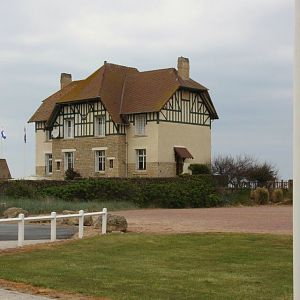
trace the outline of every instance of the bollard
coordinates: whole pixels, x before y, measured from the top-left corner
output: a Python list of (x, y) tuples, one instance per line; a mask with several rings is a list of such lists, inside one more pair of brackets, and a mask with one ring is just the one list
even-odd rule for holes
[(24, 214), (19, 214), (19, 216), (18, 216), (20, 220), (18, 222), (18, 245), (19, 247), (23, 246), (24, 240)]
[(103, 212), (104, 214), (102, 216), (102, 227), (101, 225), (102, 230), (102, 234), (106, 234), (107, 228), (107, 208), (103, 208)]
[(80, 210), (79, 213), (80, 214), (79, 219), (79, 228), (78, 235), (81, 240), (83, 238), (84, 220), (84, 211), (82, 210)]
[(56, 241), (56, 212), (51, 212), (51, 241)]

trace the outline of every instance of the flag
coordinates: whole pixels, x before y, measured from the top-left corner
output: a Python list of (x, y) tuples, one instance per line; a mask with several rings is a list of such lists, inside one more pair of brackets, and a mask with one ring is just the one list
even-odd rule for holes
[(27, 141), (26, 132), (26, 127), (24, 127), (24, 143), (28, 142)]
[(0, 133), (1, 135), (1, 139), (6, 139), (6, 135), (3, 129), (2, 129)]

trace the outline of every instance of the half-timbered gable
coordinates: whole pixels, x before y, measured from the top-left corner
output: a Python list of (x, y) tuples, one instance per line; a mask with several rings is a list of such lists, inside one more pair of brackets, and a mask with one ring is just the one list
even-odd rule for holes
[(211, 119), (210, 114), (203, 100), (203, 96), (198, 93), (182, 89), (175, 92), (171, 98), (163, 107), (159, 114), (159, 121), (166, 122), (173, 122), (178, 123), (198, 125), (205, 126), (211, 126)]
[(74, 129), (73, 136), (74, 138), (83, 137), (92, 137), (96, 135), (97, 118), (103, 118), (104, 126), (104, 136), (114, 135), (125, 134), (125, 124), (116, 124), (112, 119), (109, 113), (105, 108), (101, 101), (97, 101), (91, 102), (84, 102), (76, 103), (60, 105), (55, 121), (51, 125), (52, 128), (58, 128), (58, 134), (57, 138), (64, 138), (66, 131), (66, 120), (73, 120), (73, 131)]
[(189, 62), (188, 58), (178, 57), (178, 70), (171, 68), (141, 72), (134, 68), (107, 63), (83, 80), (72, 81), (71, 74), (61, 73), (61, 89), (44, 100), (28, 122), (35, 122), (36, 140), (36, 173), (40, 176), (47, 176), (57, 179), (63, 179), (66, 169), (73, 168), (84, 177), (112, 176), (117, 177), (137, 176), (158, 177), (174, 176), (188, 171), (189, 163), (210, 163), (211, 155), (211, 121), (219, 118), (206, 87), (193, 80), (189, 76)]

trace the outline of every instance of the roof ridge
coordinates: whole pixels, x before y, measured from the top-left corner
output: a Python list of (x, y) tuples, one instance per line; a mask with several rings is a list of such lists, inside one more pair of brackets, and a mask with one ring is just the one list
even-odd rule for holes
[(163, 71), (172, 70), (172, 71), (176, 70), (176, 69), (172, 67), (173, 68), (167, 68), (157, 69), (145, 71), (139, 71), (139, 73), (133, 75), (135, 75), (147, 73), (156, 72)]

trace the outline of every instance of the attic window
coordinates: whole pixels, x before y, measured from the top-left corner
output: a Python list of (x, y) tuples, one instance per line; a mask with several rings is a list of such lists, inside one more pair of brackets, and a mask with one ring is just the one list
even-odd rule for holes
[(135, 134), (138, 135), (145, 135), (146, 118), (146, 114), (140, 114), (135, 116)]

